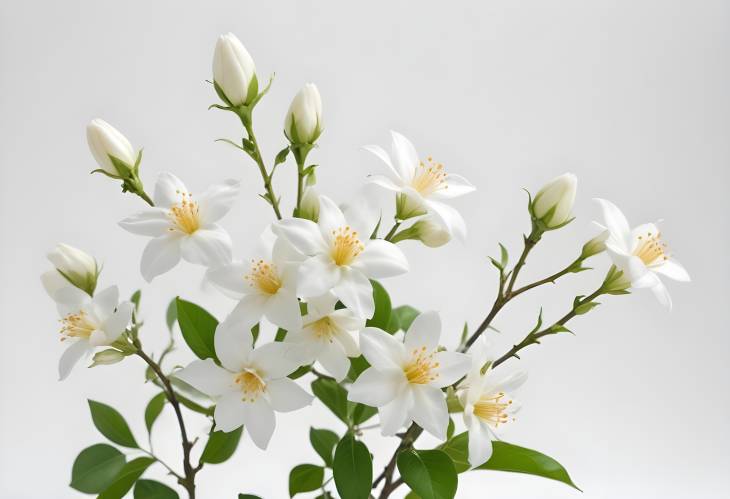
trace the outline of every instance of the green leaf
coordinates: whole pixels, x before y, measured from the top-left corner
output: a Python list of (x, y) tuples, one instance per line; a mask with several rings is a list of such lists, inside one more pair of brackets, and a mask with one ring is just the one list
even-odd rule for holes
[[(563, 466), (552, 458), (533, 450), (500, 441), (493, 441), (493, 456), (485, 463), (475, 468), (479, 470), (493, 470), (529, 474), (559, 481), (580, 490), (573, 482), (568, 473)], [(470, 468), (468, 461), (468, 433), (464, 432), (454, 437), (438, 447), (450, 456), (458, 473), (466, 471)]]
[(309, 436), (311, 445), (317, 453), (323, 460), (326, 466), (331, 468), (333, 465), (333, 452), (335, 447), (340, 440), (338, 435), (331, 430), (323, 429), (310, 428)]
[(403, 305), (392, 309), (390, 321), (388, 325), (387, 331), (392, 334), (400, 330), (407, 331), (413, 321), (420, 313), (417, 309), (409, 305)]
[(450, 499), (454, 497), (457, 489), (458, 479), (454, 465), (449, 455), (440, 450), (418, 450), (412, 449), (400, 452), (397, 459), (397, 466), (402, 478), (411, 489), (423, 499)]
[(276, 166), (280, 164), (285, 162), (288, 154), (289, 154), (290, 150), (288, 146), (278, 152), (275, 158), (274, 166)]
[(310, 372), (312, 366), (310, 365), (302, 365), (293, 372), (287, 376), (290, 379), (294, 380), (299, 378)]
[(214, 335), (218, 322), (212, 315), (202, 308), (197, 305), (187, 301), (183, 300), (178, 297), (176, 300), (176, 306), (178, 317), (178, 321), (184, 339), (190, 348), (197, 357), (201, 359), (212, 358), (217, 361), (214, 346)]
[(373, 291), (373, 296), (375, 304), (375, 311), (373, 317), (366, 322), (366, 325), (370, 327), (376, 327), (384, 330), (387, 329), (390, 320), (392, 308), (390, 297), (384, 287), (378, 281), (371, 280)]
[(172, 331), (175, 323), (178, 318), (177, 308), (176, 304), (177, 298), (173, 298), (170, 302), (167, 308), (166, 313), (166, 323), (169, 330)]
[(138, 448), (136, 441), (128, 425), (120, 413), (113, 408), (105, 404), (88, 399), (88, 402), (93, 422), (97, 429), (110, 441), (126, 447), (134, 448)]
[(148, 467), (155, 462), (155, 459), (148, 457), (139, 457), (125, 464), (110, 486), (105, 489), (96, 499), (119, 499), (123, 498)]
[(161, 392), (151, 399), (146, 406), (144, 415), (145, 423), (148, 433), (151, 432), (151, 428), (163, 409), (167, 399), (164, 392)]
[(251, 494), (245, 494), (241, 493), (238, 495), (238, 499), (263, 499), (258, 496)]
[(228, 433), (220, 431), (214, 431), (210, 436), (199, 461), (212, 464), (218, 464), (226, 461), (233, 455), (239, 443), (243, 430), (242, 426), (233, 431)]
[(179, 496), (177, 492), (165, 484), (152, 480), (141, 479), (136, 482), (134, 489), (134, 499), (179, 499)]
[(364, 404), (358, 403), (354, 403), (350, 402), (350, 412), (352, 423), (356, 425), (361, 425), (372, 417), (378, 412), (377, 408), (369, 406)]
[(132, 295), (130, 299), (130, 300), (135, 306), (135, 310), (139, 311), (141, 296), (141, 290), (136, 290)]
[(91, 494), (100, 492), (107, 488), (125, 465), (125, 456), (117, 449), (107, 444), (95, 444), (81, 451), (73, 463), (70, 487), (82, 492)]
[(347, 425), (349, 421), (348, 416), (348, 408), (347, 391), (335, 381), (330, 379), (320, 378), (312, 382), (311, 386), (313, 394), (341, 420)]
[(301, 464), (292, 469), (289, 476), (289, 493), (290, 497), (294, 497), (297, 493), (314, 491), (318, 489), (322, 486), (324, 479), (324, 467), (312, 464)]
[(339, 443), (335, 451), (333, 474), (336, 487), (342, 499), (367, 499), (370, 494), (372, 482), (372, 462), (370, 453), (365, 444), (355, 439), (352, 434), (346, 434)]
[(279, 342), (281, 342), (285, 340), (287, 334), (287, 330), (278, 327), (275, 337), (274, 341)]
[(347, 376), (349, 380), (353, 381), (357, 379), (358, 376), (368, 368), (371, 367), (369, 363), (365, 358), (361, 355), (357, 357), (350, 358), (350, 368)]

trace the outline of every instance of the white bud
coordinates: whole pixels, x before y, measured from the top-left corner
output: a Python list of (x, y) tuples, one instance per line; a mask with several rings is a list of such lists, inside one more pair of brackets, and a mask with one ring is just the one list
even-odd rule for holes
[(219, 37), (215, 48), (213, 62), (213, 72), (214, 82), (221, 90), (231, 105), (236, 106), (248, 104), (255, 98), (258, 92), (258, 85), (254, 61), (240, 40), (232, 32)]
[(137, 158), (137, 154), (129, 141), (122, 133), (105, 121), (97, 118), (91, 121), (87, 126), (87, 139), (90, 150), (100, 168), (110, 174), (125, 177), (126, 172), (119, 172), (113, 163), (110, 157), (111, 156), (126, 164), (130, 168), (134, 166)]
[(570, 173), (565, 173), (546, 184), (537, 194), (532, 203), (532, 210), (535, 217), (543, 222), (548, 229), (554, 229), (568, 222), (572, 216), (572, 210), (575, 199), (577, 187), (577, 177)]
[(610, 233), (607, 229), (601, 233), (585, 243), (582, 249), (581, 255), (581, 259), (586, 259), (593, 256), (603, 252), (606, 248), (605, 242), (608, 238)]
[(451, 240), (451, 234), (442, 225), (436, 222), (429, 217), (426, 217), (416, 222), (412, 227), (416, 232), (416, 237), (425, 245), (432, 248), (443, 246)]
[(286, 135), (292, 143), (309, 144), (314, 143), (322, 132), (322, 104), (320, 95), (316, 86), (311, 83), (307, 83), (299, 92), (292, 101), (285, 119), (284, 129)]
[(72, 284), (78, 288), (92, 295), (95, 288), (99, 272), (95, 259), (83, 251), (66, 244), (61, 243), (48, 253), (47, 257), (57, 270)]
[(302, 198), (299, 211), (298, 216), (312, 221), (317, 222), (319, 218), (320, 207), (319, 196), (316, 189), (313, 187), (307, 187), (304, 192)]

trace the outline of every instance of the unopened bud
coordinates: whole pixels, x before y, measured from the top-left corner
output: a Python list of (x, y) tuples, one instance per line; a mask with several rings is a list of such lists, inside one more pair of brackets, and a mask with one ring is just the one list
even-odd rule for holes
[(93, 363), (88, 367), (94, 367), (98, 365), (110, 365), (115, 364), (123, 360), (126, 354), (114, 349), (106, 349), (96, 353), (93, 357)]
[(417, 239), (418, 239), (425, 245), (432, 248), (443, 246), (451, 240), (451, 234), (440, 224), (429, 217), (426, 217), (416, 222), (411, 229), (415, 229)]
[(258, 94), (258, 83), (254, 61), (244, 46), (234, 34), (229, 33), (220, 36), (215, 47), (213, 65), (214, 85), (221, 98), (228, 104), (233, 106), (249, 105)]
[(301, 202), (298, 214), (298, 217), (310, 220), (314, 222), (318, 222), (320, 209), (319, 195), (317, 191), (314, 187), (306, 187)]
[(530, 207), (532, 216), (543, 225), (546, 230), (558, 229), (572, 220), (572, 211), (575, 199), (577, 187), (577, 177), (569, 172), (554, 179), (539, 190), (532, 202)]
[(603, 231), (602, 233), (596, 236), (584, 244), (581, 254), (580, 259), (583, 260), (598, 254), (602, 253), (606, 248), (605, 242), (609, 236), (609, 231)]
[[(83, 251), (66, 244), (61, 243), (48, 253), (47, 257), (61, 275), (72, 284), (92, 296), (96, 287), (98, 277), (100, 270), (95, 259)], [(55, 286), (58, 281), (57, 279), (51, 280), (46, 276), (44, 282), (48, 291), (48, 286)]]
[(294, 98), (290, 106), (285, 119), (284, 130), (285, 134), (290, 141), (295, 144), (313, 144), (321, 134), (323, 125), (322, 120), (322, 103), (320, 95), (316, 86), (311, 83), (307, 83)]

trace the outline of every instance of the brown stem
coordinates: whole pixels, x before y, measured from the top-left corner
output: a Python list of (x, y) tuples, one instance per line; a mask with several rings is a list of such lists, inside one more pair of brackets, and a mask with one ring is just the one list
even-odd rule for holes
[(401, 437), (401, 441), (381, 474), (375, 480), (372, 487), (376, 488), (381, 481), (385, 481), (378, 499), (387, 499), (394, 490), (403, 483), (402, 479), (393, 480), (393, 475), (395, 471), (397, 460), (399, 453), (408, 448), (410, 448), (423, 431), (422, 428), (413, 423)]
[(179, 402), (169, 379), (162, 371), (158, 364), (146, 354), (138, 347), (136, 354), (146, 362), (159, 378), (163, 385), (164, 393), (172, 406), (176, 416), (181, 436), (183, 452), (183, 461), (184, 477), (178, 477), (178, 482), (185, 488), (188, 493), (189, 499), (195, 499), (195, 475), (202, 466), (193, 467), (190, 460), (190, 454), (193, 443), (189, 441)]

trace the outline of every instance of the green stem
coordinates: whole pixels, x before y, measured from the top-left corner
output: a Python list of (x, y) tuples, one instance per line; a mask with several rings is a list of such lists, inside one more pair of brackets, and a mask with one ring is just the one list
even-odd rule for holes
[(259, 145), (255, 136), (251, 122), (242, 118), (241, 121), (247, 133), (249, 141), (253, 144), (254, 148), (253, 151), (247, 151), (250, 157), (255, 161), (259, 168), (270, 203), (276, 215), (277, 219), (281, 220), (282, 218), (277, 197), (275, 195), (272, 183), (272, 176), (268, 173), (262, 157)]
[(292, 146), (297, 165), (297, 194), (296, 207), (294, 211), (294, 216), (298, 218), (301, 208), (301, 204), (303, 199), (305, 174), (304, 176), (306, 157), (306, 153), (295, 146)]
[(391, 241), (392, 239), (395, 235), (402, 222), (397, 220), (393, 226), (383, 239), (386, 241)]

